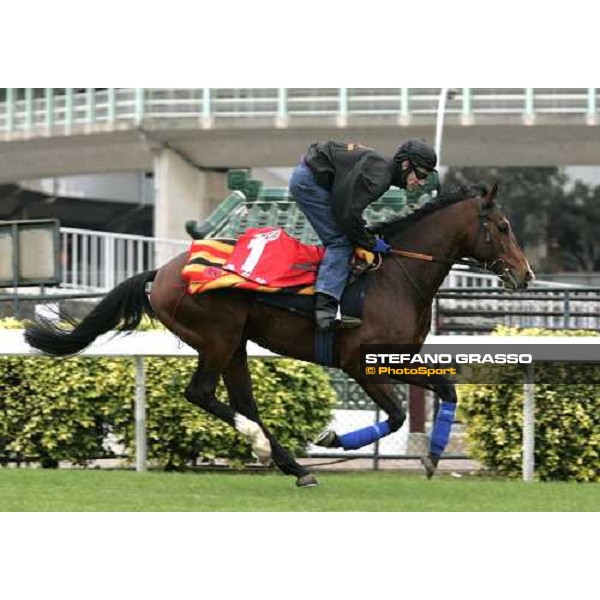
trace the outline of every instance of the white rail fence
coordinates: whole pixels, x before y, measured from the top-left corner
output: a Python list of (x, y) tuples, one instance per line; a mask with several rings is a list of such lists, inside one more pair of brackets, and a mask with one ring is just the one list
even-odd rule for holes
[[(188, 119), (208, 125), (214, 120), (249, 118), (274, 118), (279, 126), (285, 126), (289, 119), (311, 117), (338, 117), (343, 123), (348, 117), (395, 118), (403, 120), (436, 114), (440, 88), (57, 88), (6, 88), (0, 103), (0, 131), (41, 131), (62, 125), (68, 132), (73, 126), (108, 125), (138, 126), (147, 121)], [(475, 117), (500, 116), (519, 116), (528, 124), (538, 115), (579, 115), (590, 124), (597, 123), (600, 95), (600, 88), (453, 88), (446, 107), (447, 114), (459, 117), (467, 124)]]
[[(513, 293), (502, 293), (502, 283), (494, 274), (475, 273), (457, 268), (452, 270), (444, 282), (434, 304), (434, 314), (437, 311), (449, 321), (456, 318), (473, 322), (502, 323), (509, 326), (520, 327), (539, 327), (553, 329), (581, 329), (600, 330), (600, 288), (557, 282), (536, 280), (529, 284), (528, 290), (520, 290)], [(463, 317), (459, 316), (463, 310)]]
[(84, 292), (107, 292), (123, 281), (138, 273), (158, 268), (157, 257), (169, 259), (188, 249), (191, 241), (153, 238), (62, 227), (61, 234), (62, 288)]
[[(146, 380), (144, 358), (151, 356), (196, 356), (196, 351), (182, 343), (171, 334), (163, 331), (151, 331), (149, 332), (137, 332), (125, 337), (115, 337), (113, 333), (101, 336), (82, 355), (92, 357), (134, 357), (136, 362), (135, 421), (136, 443), (136, 470), (144, 472), (147, 468), (146, 412)], [(535, 379), (534, 366), (530, 365), (524, 376), (523, 424), (522, 428), (523, 436), (522, 476), (524, 481), (533, 481), (535, 472)], [(515, 346), (540, 345), (540, 338), (532, 337), (470, 336), (428, 336), (426, 343), (431, 345), (452, 343), (459, 346), (468, 345), (482, 346), (491, 344), (495, 347), (505, 345), (508, 351), (515, 351)], [(5, 330), (0, 333), (0, 356), (39, 356), (26, 344), (22, 330)], [(589, 345), (597, 345), (597, 338), (582, 338), (548, 337), (544, 339), (545, 344), (558, 344), (570, 347)], [(276, 359), (280, 357), (249, 341), (248, 346), (248, 356), (253, 357)], [(589, 361), (600, 362), (599, 353)]]

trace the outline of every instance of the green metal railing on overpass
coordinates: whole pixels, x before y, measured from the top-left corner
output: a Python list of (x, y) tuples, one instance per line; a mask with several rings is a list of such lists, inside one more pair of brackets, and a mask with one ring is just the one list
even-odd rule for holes
[[(0, 93), (0, 132), (34, 132), (62, 127), (67, 134), (75, 126), (136, 126), (154, 120), (186, 119), (199, 121), (199, 126), (209, 127), (215, 122), (244, 118), (272, 118), (274, 127), (286, 127), (290, 121), (306, 118), (333, 117), (343, 126), (348, 119), (382, 119), (397, 118), (400, 123), (436, 115), (440, 88), (1, 88)], [(458, 117), (465, 125), (476, 119), (517, 116), (529, 124), (539, 115), (580, 115), (585, 123), (598, 123), (600, 88), (456, 88), (452, 89), (445, 113)]]

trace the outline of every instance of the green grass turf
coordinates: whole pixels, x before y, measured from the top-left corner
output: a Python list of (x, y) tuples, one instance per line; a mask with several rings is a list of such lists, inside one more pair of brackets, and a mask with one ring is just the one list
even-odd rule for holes
[(180, 473), (149, 472), (143, 474), (127, 471), (0, 469), (0, 511), (282, 511), (466, 511), (600, 511), (600, 484), (529, 483), (466, 476), (460, 479), (444, 475), (427, 482), (422, 475), (387, 472), (337, 473), (318, 473), (320, 487), (297, 490), (294, 478), (273, 473), (263, 474), (217, 473), (212, 472)]

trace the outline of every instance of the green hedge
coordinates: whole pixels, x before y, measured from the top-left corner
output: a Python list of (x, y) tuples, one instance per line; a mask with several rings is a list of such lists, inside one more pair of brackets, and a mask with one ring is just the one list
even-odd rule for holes
[[(565, 384), (564, 372), (569, 368), (563, 364), (554, 365), (546, 364), (535, 369), (556, 369), (544, 377), (545, 383), (535, 385), (535, 453), (536, 475), (542, 480), (600, 481), (600, 386), (569, 379), (569, 384)], [(499, 473), (515, 477), (521, 476), (522, 459), (523, 392), (522, 374), (511, 375), (507, 373), (507, 382), (495, 385), (472, 385), (458, 386), (459, 402), (459, 416), (465, 423), (470, 453), (490, 469)], [(574, 336), (589, 336), (594, 334), (587, 331), (564, 331), (556, 332), (538, 329), (522, 329), (500, 327), (495, 331), (495, 335)]]
[[(135, 371), (133, 358), (84, 358), (54, 359), (39, 357), (0, 357), (0, 462), (42, 459), (44, 465), (53, 466), (61, 459), (81, 465), (100, 455), (112, 455), (104, 446), (108, 435), (116, 442), (124, 445), (128, 456), (133, 458)], [(230, 427), (185, 400), (182, 394), (197, 363), (194, 358), (146, 358), (146, 376), (148, 455), (152, 464), (168, 469), (179, 468), (196, 461), (224, 458), (239, 465), (252, 459), (250, 448), (243, 438)], [(264, 360), (250, 360), (255, 394), (263, 420), (290, 451), (301, 455), (309, 441), (328, 423), (336, 397), (328, 376), (321, 367), (288, 359)], [(22, 327), (12, 320), (0, 322), (0, 327)], [(222, 385), (218, 391), (219, 398), (226, 402), (226, 393)]]

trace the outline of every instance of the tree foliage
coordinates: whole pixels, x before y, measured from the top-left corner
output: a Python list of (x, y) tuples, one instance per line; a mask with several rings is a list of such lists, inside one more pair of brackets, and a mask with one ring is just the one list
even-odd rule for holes
[(444, 190), (460, 184), (488, 183), (498, 182), (500, 186), (499, 199), (511, 223), (518, 241), (525, 249), (546, 244), (546, 257), (536, 267), (546, 272), (565, 271), (590, 272), (600, 270), (600, 237), (597, 233), (600, 229), (600, 187), (593, 187), (578, 181), (574, 183), (569, 181), (562, 170), (557, 167), (505, 167), (483, 168), (451, 168), (444, 179)]
[[(535, 460), (537, 476), (543, 480), (600, 481), (600, 387), (587, 381), (583, 370), (578, 371), (573, 365), (545, 363), (535, 368), (537, 373), (544, 369), (544, 383), (535, 384)], [(465, 423), (470, 454), (495, 472), (513, 477), (521, 477), (523, 444), (523, 393), (522, 373), (507, 374), (504, 383), (493, 385), (459, 385), (459, 415)], [(555, 336), (558, 332), (539, 329), (522, 329), (500, 327), (495, 333), (502, 335)], [(573, 336), (588, 336), (590, 331), (562, 331), (558, 335)]]

